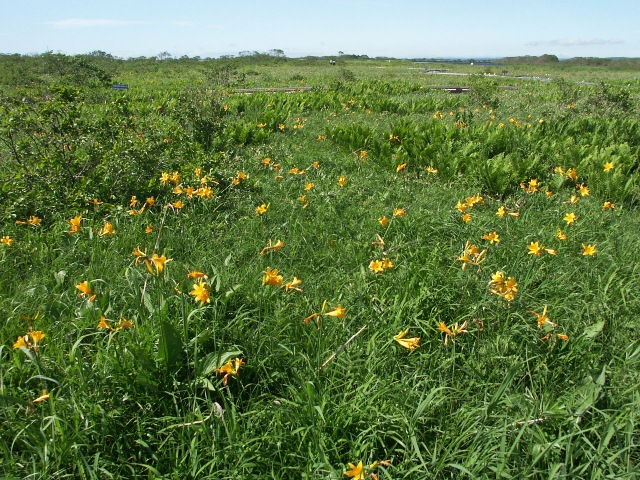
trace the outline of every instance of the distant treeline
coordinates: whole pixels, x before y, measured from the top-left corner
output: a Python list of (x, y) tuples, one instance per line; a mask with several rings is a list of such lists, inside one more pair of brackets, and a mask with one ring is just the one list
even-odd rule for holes
[(501, 62), (506, 63), (531, 64), (535, 65), (544, 64), (556, 64), (560, 62), (560, 61), (556, 55), (545, 54), (538, 56), (526, 56), (506, 57), (501, 59)]
[(255, 65), (272, 65), (295, 60), (297, 65), (316, 65), (336, 60), (339, 64), (348, 61), (410, 60), (415, 62), (459, 64), (496, 67), (511, 64), (588, 66), (615, 69), (640, 70), (640, 58), (603, 58), (583, 57), (561, 60), (555, 55), (523, 56), (488, 59), (449, 59), (439, 58), (397, 59), (389, 57), (371, 57), (338, 52), (338, 56), (310, 56), (299, 58), (287, 58), (283, 50), (274, 49), (264, 53), (247, 51), (234, 55), (227, 55), (220, 58), (177, 56), (164, 52), (152, 57), (119, 58), (103, 51), (71, 56), (59, 53), (48, 52), (34, 55), (0, 54), (0, 85), (18, 85), (63, 83), (86, 86), (108, 86), (120, 72), (134, 70), (140, 72), (150, 69), (155, 71), (161, 64), (170, 69), (178, 69), (187, 64), (214, 76), (226, 75), (244, 66)]
[(101, 51), (97, 51), (86, 54), (72, 56), (59, 53), (48, 52), (34, 55), (0, 54), (0, 85), (17, 86), (40, 84), (54, 84), (59, 83), (80, 86), (109, 86), (121, 72), (133, 70), (137, 72), (154, 71), (161, 65), (167, 69), (180, 69), (187, 65), (201, 69), (237, 68), (248, 65), (258, 65), (275, 64), (288, 61), (281, 50), (274, 50), (270, 53), (242, 52), (237, 56), (224, 56), (217, 59), (185, 56), (173, 57), (167, 51), (152, 57), (139, 57), (123, 59)]
[(412, 59), (413, 61), (423, 63), (433, 63), (452, 64), (486, 66), (500, 66), (508, 64), (543, 65), (561, 65), (590, 66), (623, 69), (640, 69), (640, 58), (609, 58), (587, 57), (578, 57), (560, 60), (556, 55), (548, 54), (537, 56), (519, 56), (488, 59), (473, 59), (467, 58), (463, 59), (459, 58), (455, 59), (439, 58), (422, 58)]
[(413, 62), (420, 63), (431, 63), (453, 65), (465, 65), (488, 66), (498, 66), (502, 65), (501, 60), (499, 59), (456, 59), (434, 58), (422, 58), (418, 59), (412, 59)]
[(0, 85), (11, 86), (21, 86), (39, 84), (53, 84), (60, 83), (81, 86), (109, 86), (120, 73), (134, 71), (138, 72), (155, 71), (161, 66), (168, 71), (178, 71), (187, 65), (214, 77), (214, 83), (218, 81), (220, 76), (226, 77), (237, 70), (247, 66), (275, 65), (295, 60), (296, 65), (312, 65), (327, 64), (331, 61), (339, 64), (349, 61), (364, 61), (397, 60), (389, 57), (381, 57), (371, 58), (366, 55), (347, 54), (340, 52), (334, 56), (309, 56), (297, 58), (288, 58), (282, 49), (274, 49), (267, 52), (243, 51), (235, 55), (224, 55), (218, 58), (192, 56), (174, 56), (166, 51), (150, 57), (141, 56), (124, 59), (102, 51), (95, 51), (85, 54), (71, 56), (60, 53), (47, 52), (40, 54), (27, 55), (13, 54), (0, 54)]
[(555, 55), (546, 54), (538, 56), (526, 56), (506, 57), (499, 60), (500, 63), (511, 64), (521, 64), (542, 65), (557, 64), (581, 66), (589, 66), (604, 67), (624, 69), (640, 69), (640, 58), (609, 58), (587, 57), (578, 57), (562, 60)]

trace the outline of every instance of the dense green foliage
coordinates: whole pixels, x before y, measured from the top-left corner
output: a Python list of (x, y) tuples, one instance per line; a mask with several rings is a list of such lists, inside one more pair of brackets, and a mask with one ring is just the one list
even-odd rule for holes
[[(640, 84), (628, 70), (554, 65), (548, 82), (539, 81), (548, 65), (522, 65), (522, 78), (448, 65), (459, 77), (434, 75), (407, 61), (292, 59), (262, 55), (233, 59), (118, 60), (96, 51), (88, 56), (1, 57), (0, 62), (0, 418), (0, 474), (9, 478), (344, 478), (350, 462), (381, 478), (635, 478), (639, 473), (640, 304), (639, 239)], [(430, 87), (454, 83), (471, 87), (464, 95)], [(292, 91), (235, 92), (238, 88), (292, 87)], [(500, 283), (498, 271), (518, 282), (512, 291)], [(129, 84), (128, 91), (112, 91), (111, 81)]]

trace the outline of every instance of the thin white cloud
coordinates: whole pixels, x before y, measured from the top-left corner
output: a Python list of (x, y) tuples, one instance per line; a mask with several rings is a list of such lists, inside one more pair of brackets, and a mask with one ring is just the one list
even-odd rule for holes
[(571, 47), (605, 45), (615, 45), (624, 43), (624, 41), (617, 39), (605, 39), (593, 38), (589, 39), (573, 38), (566, 38), (564, 39), (558, 39), (547, 41), (533, 41), (526, 44), (528, 46), (565, 46)]
[(73, 18), (61, 20), (51, 21), (45, 23), (59, 29), (72, 29), (81, 28), (104, 27), (117, 27), (138, 25), (148, 23), (144, 21), (123, 20), (105, 19), (92, 19)]
[(174, 26), (177, 27), (191, 27), (192, 25), (192, 23), (191, 22), (183, 21), (167, 21), (169, 22), (164, 22), (168, 25)]

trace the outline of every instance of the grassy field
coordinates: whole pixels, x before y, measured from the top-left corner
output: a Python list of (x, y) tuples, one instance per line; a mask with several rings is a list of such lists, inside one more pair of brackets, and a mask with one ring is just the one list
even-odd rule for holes
[[(639, 248), (640, 74), (637, 70), (559, 65), (517, 65), (490, 67), (379, 60), (357, 60), (237, 59), (210, 61), (88, 61), (53, 55), (42, 65), (5, 60), (0, 102), (0, 473), (5, 478), (289, 479), (402, 478), (632, 479), (640, 476), (639, 418), (640, 358)], [(235, 93), (238, 88), (313, 87), (311, 91)], [(470, 85), (469, 93), (452, 94), (431, 86)], [(111, 91), (110, 81), (129, 84), (127, 91)], [(426, 74), (425, 69), (445, 69), (453, 75)]]

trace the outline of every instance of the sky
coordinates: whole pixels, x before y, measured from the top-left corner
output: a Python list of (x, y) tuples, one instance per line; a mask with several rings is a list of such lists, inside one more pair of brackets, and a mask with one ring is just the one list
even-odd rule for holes
[(320, 56), (337, 56), (338, 52), (375, 57), (414, 58), (496, 58), (508, 56), (553, 54), (561, 58), (586, 57), (640, 57), (640, 0), (368, 0), (243, 0), (184, 0), (180, 1), (120, 0), (3, 0), (0, 9), (0, 53), (37, 54), (49, 51), (71, 55), (102, 51), (121, 58), (150, 57), (166, 52), (175, 57), (217, 57), (249, 51), (266, 52), (275, 49), (283, 50), (287, 57)]

